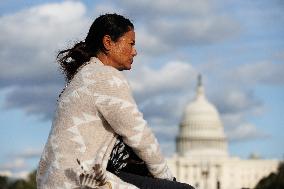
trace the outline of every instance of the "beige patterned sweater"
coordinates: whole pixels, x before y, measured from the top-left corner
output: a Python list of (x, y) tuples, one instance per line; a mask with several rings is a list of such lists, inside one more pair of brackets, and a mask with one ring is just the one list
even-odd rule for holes
[[(121, 72), (110, 66), (106, 66), (96, 58), (91, 58), (90, 63), (84, 66), (74, 77), (60, 97), (50, 133), (41, 158), (37, 172), (37, 183), (38, 189), (65, 189), (78, 188), (79, 185), (78, 176), (82, 171), (75, 159), (79, 159), (86, 170), (90, 170), (94, 164), (100, 164), (105, 171), (107, 163), (111, 152), (116, 141), (117, 134), (122, 136), (125, 143), (131, 147), (141, 159), (145, 161), (151, 173), (157, 178), (172, 179), (172, 175), (161, 153), (159, 145), (154, 135), (139, 111), (133, 97), (127, 81)], [(106, 171), (106, 177), (114, 189), (127, 188), (131, 189), (136, 187), (128, 183), (124, 182), (110, 172)]]

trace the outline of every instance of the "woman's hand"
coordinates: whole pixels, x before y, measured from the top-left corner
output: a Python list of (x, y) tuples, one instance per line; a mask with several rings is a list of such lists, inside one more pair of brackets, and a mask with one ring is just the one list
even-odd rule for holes
[(79, 183), (81, 188), (86, 189), (99, 189), (97, 188), (106, 189), (112, 189), (111, 183), (108, 181), (106, 181), (106, 174), (103, 170), (100, 164), (96, 164), (93, 166), (91, 171), (86, 171), (77, 158), (77, 161), (83, 171), (84, 172), (79, 175)]

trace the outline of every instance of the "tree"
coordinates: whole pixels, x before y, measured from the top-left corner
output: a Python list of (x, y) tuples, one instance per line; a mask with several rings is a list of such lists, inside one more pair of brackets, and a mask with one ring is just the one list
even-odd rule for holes
[(10, 180), (6, 177), (4, 177), (0, 176), (0, 189), (36, 189), (36, 171), (32, 171), (28, 176), (26, 180), (22, 179), (12, 180)]
[(283, 189), (284, 187), (284, 162), (282, 162), (281, 164), (280, 162), (277, 173), (271, 173), (269, 176), (265, 177), (259, 181), (255, 188), (256, 189)]
[(27, 185), (28, 189), (36, 189), (36, 171), (34, 171), (30, 173), (27, 180)]
[(9, 185), (8, 189), (29, 189), (25, 180), (21, 179), (17, 180), (16, 180)]
[(0, 176), (0, 189), (7, 189), (8, 187), (8, 177), (4, 176)]

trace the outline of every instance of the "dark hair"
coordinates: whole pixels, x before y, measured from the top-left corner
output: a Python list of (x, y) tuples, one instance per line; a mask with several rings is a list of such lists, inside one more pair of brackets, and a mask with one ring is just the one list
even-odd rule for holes
[(106, 53), (106, 50), (103, 44), (102, 40), (105, 35), (109, 35), (113, 41), (117, 41), (122, 35), (131, 30), (135, 28), (134, 27), (130, 20), (120, 15), (116, 14), (104, 14), (95, 19), (95, 20), (91, 26), (85, 40), (80, 42), (76, 44), (72, 48), (60, 51), (57, 56), (57, 60), (61, 67), (62, 72), (65, 74), (65, 78), (67, 82), (71, 80), (79, 67), (86, 62), (90, 61), (90, 58), (96, 56), (100, 52)]

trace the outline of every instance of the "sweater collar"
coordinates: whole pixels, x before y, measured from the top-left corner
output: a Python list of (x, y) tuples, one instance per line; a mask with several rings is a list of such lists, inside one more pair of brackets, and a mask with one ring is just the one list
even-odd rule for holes
[(91, 57), (90, 62), (91, 62), (104, 66), (104, 64), (96, 57)]

